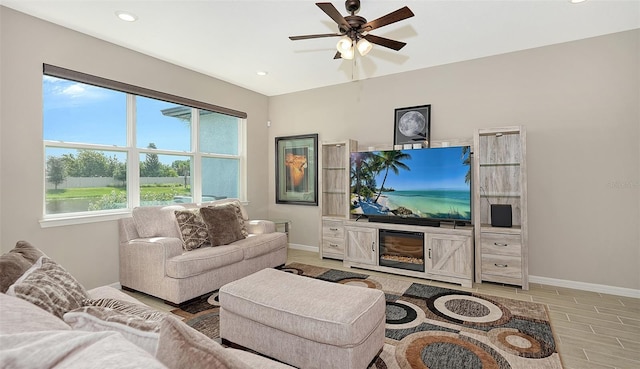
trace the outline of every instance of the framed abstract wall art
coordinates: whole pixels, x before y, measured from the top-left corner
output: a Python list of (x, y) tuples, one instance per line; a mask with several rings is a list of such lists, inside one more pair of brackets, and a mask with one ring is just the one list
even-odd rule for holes
[(276, 160), (276, 203), (281, 204), (308, 205), (318, 206), (318, 134), (308, 134), (275, 138)]

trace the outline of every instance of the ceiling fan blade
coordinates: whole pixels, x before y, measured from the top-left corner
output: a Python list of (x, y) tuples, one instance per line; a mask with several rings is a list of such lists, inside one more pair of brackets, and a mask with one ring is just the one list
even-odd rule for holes
[(329, 34), (319, 34), (307, 35), (293, 36), (289, 36), (290, 41), (291, 40), (300, 40), (316, 38), (341, 36), (344, 34), (338, 33), (331, 33)]
[(402, 42), (390, 39), (369, 34), (365, 36), (363, 36), (363, 37), (370, 42), (378, 45), (392, 49), (397, 51), (403, 48), (406, 44), (405, 42)]
[(367, 32), (372, 30), (378, 28), (400, 21), (414, 16), (414, 13), (406, 6), (393, 12), (372, 21), (368, 22), (361, 26), (360, 30), (363, 32)]
[(317, 6), (322, 10), (338, 24), (341, 31), (344, 30), (349, 30), (351, 27), (345, 19), (339, 12), (332, 3), (316, 3)]
[(342, 57), (341, 58), (341, 54), (339, 51), (334, 55), (333, 59), (341, 59)]

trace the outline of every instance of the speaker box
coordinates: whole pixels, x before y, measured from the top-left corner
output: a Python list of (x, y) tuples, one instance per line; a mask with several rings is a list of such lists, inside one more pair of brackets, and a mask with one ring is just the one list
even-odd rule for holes
[(491, 204), (491, 225), (494, 227), (512, 227), (512, 208), (510, 204)]

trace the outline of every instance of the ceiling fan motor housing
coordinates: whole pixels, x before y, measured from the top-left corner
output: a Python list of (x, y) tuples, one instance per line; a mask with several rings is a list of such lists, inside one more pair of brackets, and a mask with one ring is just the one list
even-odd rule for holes
[(345, 2), (345, 7), (347, 11), (353, 14), (353, 13), (357, 12), (360, 8), (360, 0), (348, 0), (346, 1)]

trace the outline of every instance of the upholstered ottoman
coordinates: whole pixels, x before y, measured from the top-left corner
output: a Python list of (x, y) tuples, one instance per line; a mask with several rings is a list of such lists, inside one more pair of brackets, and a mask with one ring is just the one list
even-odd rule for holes
[(220, 314), (220, 335), (224, 343), (242, 346), (302, 369), (318, 368), (365, 369), (381, 350), (384, 344), (385, 316), (385, 297), (383, 291), (328, 282), (271, 269), (264, 269), (253, 274), (225, 285), (219, 290)]

